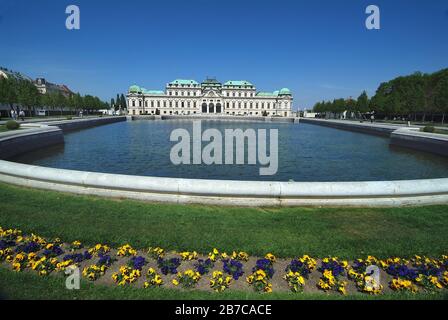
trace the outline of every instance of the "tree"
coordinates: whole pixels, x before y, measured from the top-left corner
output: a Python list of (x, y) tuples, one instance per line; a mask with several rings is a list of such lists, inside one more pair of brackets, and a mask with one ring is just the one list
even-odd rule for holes
[(442, 113), (442, 125), (445, 121), (445, 114), (448, 113), (448, 69), (445, 69), (435, 75), (438, 79), (437, 83), (434, 87), (432, 100), (436, 110)]
[(122, 106), (121, 107), (121, 102), (119, 94), (116, 95), (116, 99), (115, 102), (116, 100), (116, 105), (115, 110), (119, 110)]
[(64, 107), (68, 106), (67, 105), (67, 100), (65, 96), (60, 92), (59, 92), (55, 94), (55, 106), (60, 108), (61, 115), (62, 117)]
[(124, 95), (125, 94), (121, 94), (120, 98), (122, 107), (123, 109), (127, 109), (127, 104), (126, 99)]
[(75, 111), (79, 110), (83, 108), (83, 100), (82, 96), (78, 93), (76, 93), (73, 97), (73, 103)]
[(350, 119), (354, 113), (355, 113), (357, 109), (356, 104), (357, 106), (357, 102), (350, 97), (351, 98), (347, 99), (345, 103), (347, 112), (349, 117)]
[(17, 81), (18, 80), (6, 78), (1, 77), (3, 78), (0, 78), (0, 103), (4, 103), (8, 105), (12, 111), (14, 108), (14, 104), (18, 102)]
[(18, 102), (21, 106), (27, 108), (29, 111), (31, 116), (31, 108), (32, 108), (34, 112), (36, 106), (38, 106), (39, 102), (39, 92), (36, 87), (32, 82), (25, 80), (21, 80), (19, 81), (18, 82), (18, 91), (17, 89), (18, 95)]
[(361, 114), (366, 113), (369, 111), (369, 99), (367, 94), (366, 91), (363, 91), (361, 95), (357, 98), (356, 103), (356, 105), (357, 111), (361, 113)]

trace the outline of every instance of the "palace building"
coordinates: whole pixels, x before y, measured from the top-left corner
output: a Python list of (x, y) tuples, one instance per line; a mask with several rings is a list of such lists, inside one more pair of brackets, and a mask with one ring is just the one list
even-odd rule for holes
[(290, 90), (286, 88), (272, 92), (257, 92), (256, 87), (248, 81), (228, 81), (223, 84), (213, 78), (208, 78), (201, 83), (193, 80), (174, 80), (166, 85), (165, 91), (157, 90), (150, 90), (134, 85), (130, 87), (127, 95), (129, 115), (193, 115), (205, 114), (209, 115), (276, 116), (288, 117), (292, 115), (292, 106), (293, 98)]

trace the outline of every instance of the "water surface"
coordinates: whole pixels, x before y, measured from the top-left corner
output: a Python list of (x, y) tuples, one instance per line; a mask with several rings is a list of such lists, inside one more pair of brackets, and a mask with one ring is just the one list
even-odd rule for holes
[(46, 148), (17, 157), (13, 160), (24, 163), (67, 169), (136, 175), (209, 179), (298, 181), (356, 181), (379, 180), (399, 180), (448, 177), (448, 158), (389, 145), (389, 139), (370, 135), (303, 123), (299, 124), (254, 122), (202, 121), (202, 129), (217, 128), (224, 134), (224, 129), (246, 128), (263, 129), (277, 128), (279, 133), (279, 144), (278, 173), (272, 176), (259, 176), (259, 165), (173, 165), (170, 160), (170, 150), (175, 143), (168, 140), (173, 129), (184, 128), (191, 132), (192, 120), (162, 120), (158, 121), (138, 120), (140, 121), (122, 122), (87, 129), (66, 134), (64, 146)]

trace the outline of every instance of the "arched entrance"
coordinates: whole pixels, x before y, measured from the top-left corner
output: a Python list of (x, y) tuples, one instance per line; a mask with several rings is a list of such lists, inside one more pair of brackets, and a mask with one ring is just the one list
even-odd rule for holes
[(214, 113), (214, 108), (215, 110), (214, 105), (215, 104), (211, 103), (209, 105), (208, 111), (209, 109), (209, 113)]
[(202, 113), (207, 113), (207, 105), (208, 104), (204, 103), (202, 105)]
[(216, 113), (221, 113), (222, 111), (222, 107), (220, 103), (217, 103), (216, 106)]

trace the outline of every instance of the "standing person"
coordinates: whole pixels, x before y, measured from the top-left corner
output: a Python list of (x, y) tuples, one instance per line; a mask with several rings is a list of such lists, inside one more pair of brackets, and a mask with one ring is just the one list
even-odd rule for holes
[(24, 110), (20, 110), (19, 115), (22, 121), (24, 121), (25, 114)]

